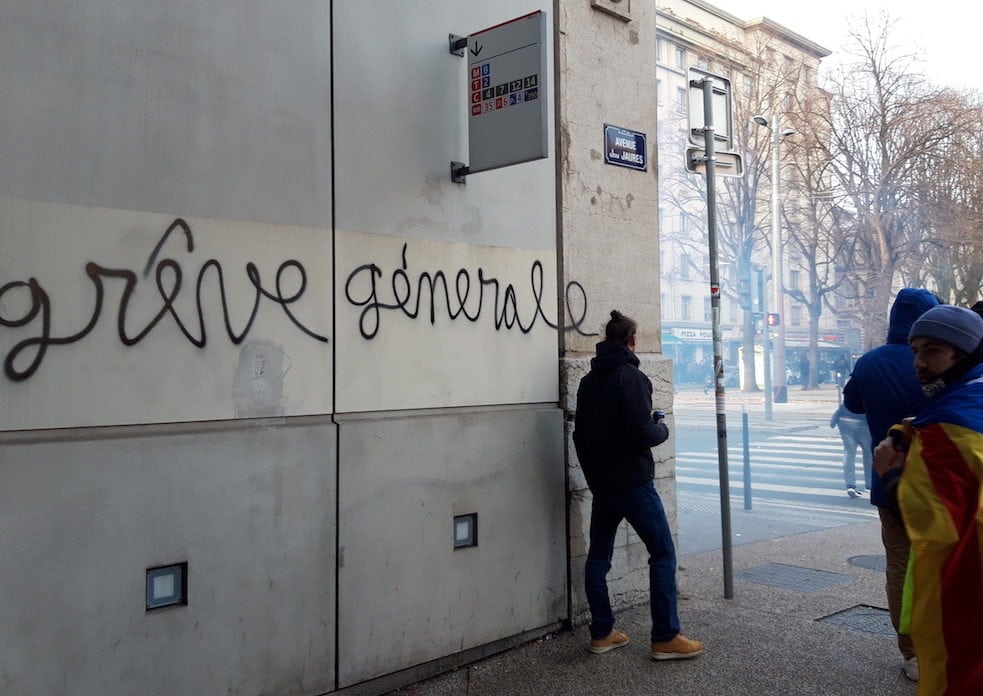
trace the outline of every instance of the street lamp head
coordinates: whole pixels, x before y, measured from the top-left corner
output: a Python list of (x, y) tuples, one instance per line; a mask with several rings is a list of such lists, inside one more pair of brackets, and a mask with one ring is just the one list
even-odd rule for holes
[(765, 116), (761, 115), (756, 115), (751, 119), (754, 123), (760, 126), (769, 127), (769, 120)]

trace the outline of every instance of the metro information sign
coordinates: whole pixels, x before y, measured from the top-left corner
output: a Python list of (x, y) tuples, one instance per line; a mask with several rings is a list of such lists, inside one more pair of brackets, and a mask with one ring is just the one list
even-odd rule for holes
[(469, 172), (473, 173), (547, 157), (548, 111), (546, 44), (546, 14), (541, 10), (468, 35), (467, 41), (469, 118)]

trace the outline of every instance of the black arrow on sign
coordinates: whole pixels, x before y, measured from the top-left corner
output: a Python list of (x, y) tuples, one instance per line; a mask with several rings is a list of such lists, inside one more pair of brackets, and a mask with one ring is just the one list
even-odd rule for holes
[(476, 42), (474, 48), (470, 49), (473, 56), (477, 57), (483, 49), (483, 46), (479, 46)]

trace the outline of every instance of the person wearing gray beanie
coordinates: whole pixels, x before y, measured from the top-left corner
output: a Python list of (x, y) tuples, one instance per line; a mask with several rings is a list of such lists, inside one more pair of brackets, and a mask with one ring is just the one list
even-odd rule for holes
[(944, 341), (952, 345), (966, 355), (974, 353), (983, 339), (983, 317), (971, 310), (953, 305), (940, 305), (925, 312), (912, 326), (908, 335), (909, 342), (916, 337), (929, 337)]
[(910, 540), (911, 551), (908, 575), (912, 590), (904, 599), (903, 614), (910, 617), (910, 633), (919, 661), (919, 694), (983, 694), (983, 680), (978, 643), (979, 628), (983, 621), (983, 567), (979, 543), (983, 527), (983, 509), (978, 505), (983, 493), (983, 317), (971, 310), (944, 304), (926, 311), (910, 326), (909, 344), (914, 357), (913, 367), (929, 402), (912, 420), (892, 427), (898, 435), (896, 442), (887, 437), (874, 448), (874, 465), (890, 508), (899, 512)]
[[(964, 375), (973, 367), (983, 361), (983, 317), (968, 309), (952, 305), (940, 305), (926, 312), (914, 323), (909, 331), (909, 343), (915, 356), (914, 368), (925, 395), (931, 397), (939, 393), (956, 380)], [(940, 344), (951, 346), (950, 351), (930, 350)], [(926, 343), (929, 350), (922, 350)]]

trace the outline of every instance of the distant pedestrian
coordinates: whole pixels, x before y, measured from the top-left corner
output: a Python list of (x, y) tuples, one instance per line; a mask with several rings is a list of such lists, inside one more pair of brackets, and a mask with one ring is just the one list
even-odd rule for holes
[[(864, 414), (856, 414), (848, 410), (842, 403), (833, 414), (830, 423), (830, 428), (838, 428), (844, 450), (843, 468), (846, 491), (847, 495), (852, 498), (862, 496), (865, 491), (871, 489), (872, 461), (872, 444), (871, 435)], [(858, 447), (861, 451), (865, 485), (858, 488), (856, 482), (855, 461)]]
[(669, 431), (661, 411), (652, 412), (652, 384), (640, 368), (635, 352), (636, 322), (614, 310), (605, 328), (605, 340), (597, 345), (590, 371), (579, 384), (573, 437), (576, 452), (593, 497), (589, 537), (589, 548), (585, 568), (585, 591), (591, 614), (589, 652), (603, 653), (629, 643), (628, 635), (614, 628), (615, 621), (610, 602), (606, 576), (610, 570), (616, 534), (622, 520), (626, 520), (640, 537), (649, 553), (651, 632), (651, 657), (660, 661), (695, 657), (703, 652), (703, 643), (682, 636), (677, 612), (676, 561), (675, 550), (663, 505), (654, 485), (654, 460), (650, 449), (668, 440)]
[[(923, 313), (939, 304), (938, 299), (926, 289), (903, 288), (898, 293), (890, 311), (887, 342), (858, 358), (843, 391), (844, 404), (852, 412), (865, 413), (873, 444), (881, 442), (892, 425), (901, 422), (903, 418), (917, 415), (927, 399), (912, 369), (912, 356), (908, 341), (908, 333), (912, 325)], [(875, 470), (870, 491), (870, 502), (878, 508), (886, 560), (886, 596), (891, 620), (895, 630), (899, 630), (903, 593), (910, 545), (905, 527), (886, 506), (880, 479)], [(911, 637), (898, 633), (898, 644), (902, 657), (902, 671), (909, 680), (918, 681), (918, 663)]]
[(804, 353), (800, 359), (799, 370), (799, 379), (802, 389), (808, 389), (809, 385), (810, 362), (808, 354)]
[(837, 387), (843, 388), (849, 372), (849, 363), (845, 354), (840, 352), (834, 363), (834, 368)]

